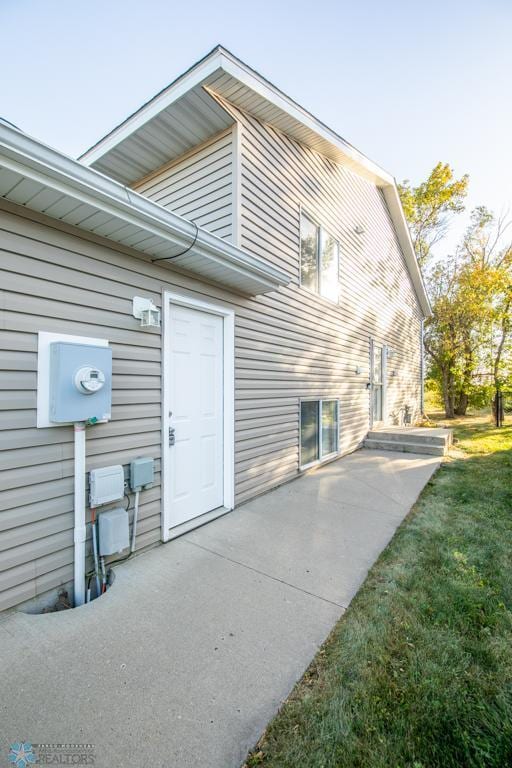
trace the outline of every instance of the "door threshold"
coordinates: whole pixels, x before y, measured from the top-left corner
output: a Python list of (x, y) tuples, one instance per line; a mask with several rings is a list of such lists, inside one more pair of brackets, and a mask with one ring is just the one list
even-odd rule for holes
[(222, 506), (176, 526), (169, 530), (169, 541), (179, 537), (194, 529), (202, 526), (226, 514), (232, 510)]

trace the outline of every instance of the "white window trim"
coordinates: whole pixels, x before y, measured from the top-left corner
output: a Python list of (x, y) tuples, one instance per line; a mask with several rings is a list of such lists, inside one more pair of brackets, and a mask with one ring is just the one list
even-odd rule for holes
[[(339, 307), (340, 299), (339, 295), (340, 289), (339, 271), (340, 265), (340, 254), (341, 248), (340, 241), (331, 232), (329, 228), (321, 224), (317, 218), (309, 213), (309, 211), (301, 205), (299, 205), (299, 286), (310, 294)], [(319, 290), (316, 291), (302, 284), (302, 260), (301, 245), (302, 221), (304, 217), (310, 220), (316, 226), (319, 231), (318, 236), (318, 241), (317, 262)], [(337, 300), (330, 299), (321, 293), (321, 279), (320, 260), (321, 234), (322, 230), (336, 242), (338, 249), (337, 281), (338, 289), (338, 296)]]
[[(310, 398), (301, 398), (299, 402), (299, 471), (304, 471), (308, 469), (322, 464), (338, 456), (340, 452), (340, 441), (339, 437), (340, 423), (340, 402), (339, 398), (327, 397), (322, 398), (318, 397), (312, 397)], [(303, 402), (319, 402), (319, 418), (318, 445), (319, 459), (304, 465), (301, 464), (301, 450), (302, 446), (301, 423), (301, 408)], [(334, 401), (336, 404), (336, 421), (337, 425), (336, 434), (336, 450), (324, 456), (321, 455), (322, 429), (322, 407), (324, 402), (330, 402)]]
[(171, 318), (170, 313), (171, 305), (177, 305), (210, 313), (223, 317), (223, 458), (224, 475), (223, 480), (223, 507), (227, 510), (234, 509), (234, 336), (234, 311), (226, 306), (205, 301), (197, 297), (172, 291), (163, 291), (162, 368), (163, 394), (162, 401), (162, 459), (161, 482), (162, 489), (161, 524), (161, 539), (165, 542), (170, 539), (171, 505), (171, 485), (168, 479), (170, 470), (169, 431), (170, 420), (169, 416), (170, 406), (169, 348)]

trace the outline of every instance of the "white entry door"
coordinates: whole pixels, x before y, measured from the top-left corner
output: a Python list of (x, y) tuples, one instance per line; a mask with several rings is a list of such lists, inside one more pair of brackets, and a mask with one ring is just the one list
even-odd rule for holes
[(170, 345), (168, 361), (170, 430), (169, 451), (169, 476), (170, 528), (206, 513), (223, 505), (223, 458), (224, 446), (223, 423), (223, 355), (223, 317), (199, 310), (171, 304), (170, 313)]

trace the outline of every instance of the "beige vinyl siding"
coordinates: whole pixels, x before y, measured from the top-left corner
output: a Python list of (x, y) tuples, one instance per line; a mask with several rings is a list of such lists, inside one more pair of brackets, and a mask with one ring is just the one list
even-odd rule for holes
[(161, 333), (140, 329), (131, 314), (131, 299), (142, 288), (160, 305), (160, 284), (153, 291), (140, 279), (145, 263), (131, 258), (136, 270), (121, 266), (126, 256), (9, 213), (0, 213), (0, 316), (0, 365), (2, 369), (0, 406), (0, 608), (6, 608), (72, 580), (73, 567), (73, 433), (71, 427), (36, 428), (37, 331), (41, 330), (108, 338), (113, 350), (113, 396), (112, 421), (87, 430), (87, 469), (120, 463), (125, 465), (138, 454), (156, 458), (155, 486), (141, 495), (137, 548), (141, 549), (160, 540), (160, 385)]
[[(124, 253), (101, 240), (4, 202), (0, 208), (0, 364), (2, 368), (0, 410), (0, 609), (7, 608), (71, 581), (73, 569), (73, 435), (71, 427), (36, 429), (37, 331), (47, 331), (107, 338), (113, 350), (113, 395), (112, 422), (87, 429), (87, 469), (118, 463), (126, 466), (134, 456), (149, 455), (156, 459), (155, 487), (141, 494), (138, 550), (160, 541), (161, 371), (161, 335), (158, 330), (142, 329), (132, 315), (132, 297), (142, 293), (161, 307), (162, 290), (182, 291), (227, 305), (235, 310), (236, 378), (236, 503), (298, 472), (298, 399), (271, 385), (254, 378), (254, 386), (246, 378), (245, 366), (252, 354), (259, 355), (260, 319), (270, 311), (255, 299), (249, 299), (196, 280), (177, 271)], [(268, 430), (279, 430), (271, 461), (267, 460)], [(270, 316), (273, 340), (277, 343), (281, 334)], [(267, 350), (273, 345), (265, 332), (263, 348)]]
[(191, 151), (181, 158), (165, 165), (133, 185), (134, 189), (163, 206), (172, 210), (222, 238), (232, 241), (233, 231), (233, 129), (226, 131)]
[[(50, 331), (105, 338), (112, 345), (114, 373), (112, 422), (88, 429), (87, 469), (121, 462), (125, 467), (134, 456), (149, 455), (156, 459), (155, 487), (141, 494), (138, 549), (156, 544), (160, 539), (161, 374), (162, 370), (161, 332), (140, 327), (132, 315), (132, 296), (145, 295), (161, 306), (162, 290), (172, 290), (224, 304), (235, 311), (235, 499), (238, 504), (299, 474), (299, 411), (301, 398), (335, 398), (340, 400), (340, 451), (356, 449), (367, 432), (369, 413), (369, 337), (393, 347), (396, 353), (388, 368), (399, 372), (387, 381), (391, 420), (405, 402), (418, 411), (420, 313), (380, 190), (248, 116), (240, 114), (242, 158), (240, 173), (241, 207), (240, 236), (244, 248), (287, 270), (293, 283), (277, 292), (250, 299), (197, 280), (170, 267), (155, 263), (96, 238), (7, 203), (0, 212), (0, 365), (2, 369), (0, 407), (0, 608), (9, 607), (71, 581), (73, 565), (73, 436), (71, 427), (36, 429), (37, 331)], [(299, 206), (309, 211), (340, 240), (341, 300), (338, 306), (301, 288), (299, 284)], [(143, 194), (157, 195), (148, 179)], [(365, 227), (364, 236), (354, 234), (356, 223)]]
[[(241, 246), (287, 271), (293, 282), (280, 293), (278, 315), (282, 309), (280, 349), (262, 357), (258, 380), (274, 381), (275, 388), (283, 377), (288, 395), (323, 398), (334, 397), (340, 399), (340, 448), (344, 453), (358, 446), (368, 430), (369, 398), (366, 386), (369, 376), (369, 339), (391, 347), (395, 354), (388, 362), (387, 389), (388, 423), (398, 423), (406, 404), (412, 407), (414, 416), (419, 416), (421, 311), (382, 192), (375, 185), (250, 116), (229, 106), (240, 124), (242, 154), (241, 167)], [(338, 306), (300, 287), (299, 237), (301, 210), (309, 214), (340, 242), (340, 298)], [(271, 304), (273, 297), (262, 297), (260, 303)], [(356, 227), (363, 227), (364, 234), (356, 234)], [(362, 368), (362, 374), (355, 374), (357, 366)]]

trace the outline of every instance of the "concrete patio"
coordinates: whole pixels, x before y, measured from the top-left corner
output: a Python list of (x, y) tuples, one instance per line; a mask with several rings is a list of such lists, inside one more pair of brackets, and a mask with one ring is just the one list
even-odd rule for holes
[(5, 614), (0, 619), (0, 664), (2, 688), (0, 742), (0, 766), (8, 765), (7, 754), (11, 742), (95, 744), (96, 767), (137, 768), (149, 765), (170, 768), (237, 768), (281, 704), (359, 588), (371, 566), (409, 510), (440, 461), (437, 457), (362, 449), (244, 505), (228, 515), (116, 568), (116, 583), (104, 597), (77, 610), (45, 615)]

